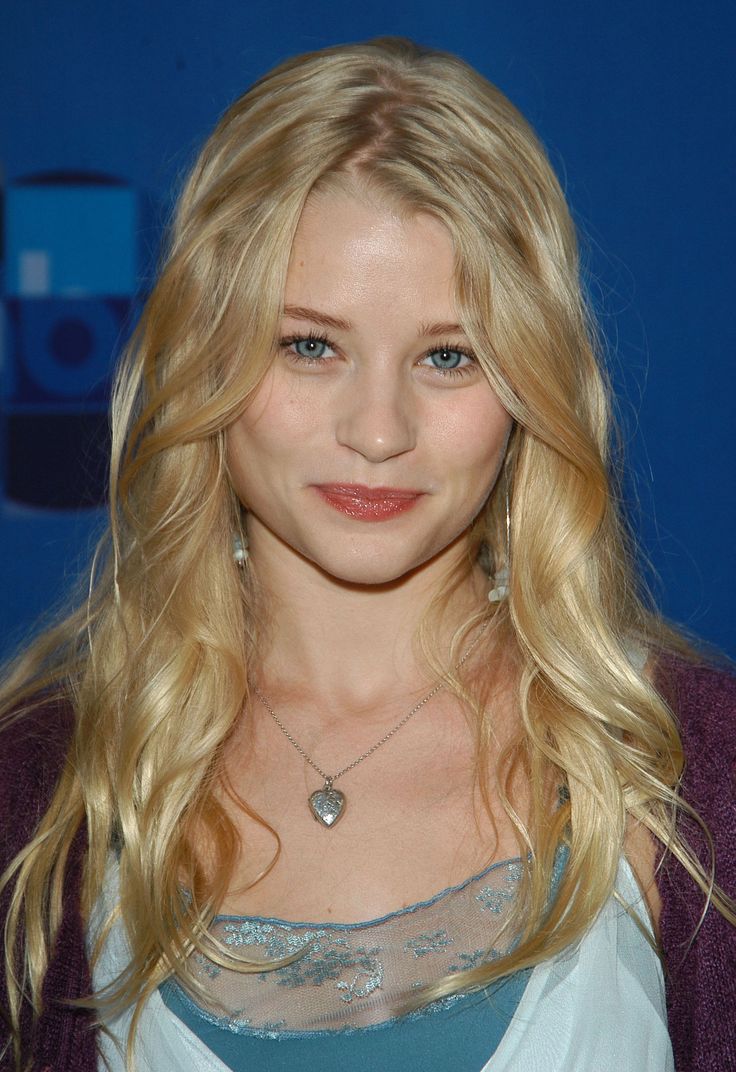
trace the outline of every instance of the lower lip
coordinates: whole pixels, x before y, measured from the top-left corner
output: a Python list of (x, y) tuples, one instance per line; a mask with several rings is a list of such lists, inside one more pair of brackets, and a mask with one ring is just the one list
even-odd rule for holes
[(325, 502), (336, 510), (353, 519), (365, 521), (380, 521), (389, 520), (412, 509), (419, 501), (421, 494), (402, 496), (389, 496), (382, 498), (366, 498), (359, 495), (317, 487), (316, 490)]

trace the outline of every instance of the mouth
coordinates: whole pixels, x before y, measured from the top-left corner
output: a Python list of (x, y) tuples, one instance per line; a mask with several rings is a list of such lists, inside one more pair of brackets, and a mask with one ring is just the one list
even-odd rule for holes
[(376, 521), (388, 520), (413, 508), (423, 496), (423, 492), (417, 490), (391, 487), (372, 487), (363, 485), (341, 484), (321, 484), (314, 486), (316, 491), (327, 504), (347, 516), (357, 520)]

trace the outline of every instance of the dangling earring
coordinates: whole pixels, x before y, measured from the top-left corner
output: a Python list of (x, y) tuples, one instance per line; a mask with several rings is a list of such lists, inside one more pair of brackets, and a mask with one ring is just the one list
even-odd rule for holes
[(248, 549), (247, 538), (244, 533), (240, 532), (233, 535), (232, 544), (232, 551), (233, 559), (237, 566), (243, 568), (246, 564), (249, 556)]
[(493, 586), (488, 594), (488, 601), (492, 603), (498, 603), (508, 596), (510, 575), (509, 567), (510, 559), (510, 508), (508, 482), (506, 480), (505, 497), (506, 519), (506, 533), (505, 564), (494, 573), (490, 579)]

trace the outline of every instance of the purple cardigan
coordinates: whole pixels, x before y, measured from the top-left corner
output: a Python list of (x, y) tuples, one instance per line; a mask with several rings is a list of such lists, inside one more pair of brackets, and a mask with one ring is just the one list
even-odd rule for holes
[[(677, 1072), (725, 1072), (736, 1069), (736, 929), (710, 908), (693, 942), (704, 898), (680, 864), (671, 857), (665, 860), (657, 881), (662, 901), (661, 932), (665, 958), (669, 1021)], [(662, 660), (657, 676), (659, 687), (679, 715), (687, 759), (684, 793), (707, 823), (716, 845), (716, 880), (733, 897), (736, 893), (736, 676), (704, 666), (692, 666), (668, 657)], [(78, 895), (85, 840), (81, 831), (70, 860), (64, 918), (44, 986), (44, 1009), (32, 1044), (33, 1072), (97, 1072), (95, 1040), (88, 1013), (63, 1006), (62, 1000), (86, 995), (91, 988)], [(72, 721), (71, 709), (64, 703), (48, 703), (0, 737), (0, 873), (30, 837), (49, 800), (67, 749)], [(684, 826), (690, 844), (707, 859), (704, 836), (693, 823)], [(0, 1054), (6, 1039), (4, 973), (0, 974)], [(9, 1055), (0, 1058), (0, 1072), (12, 1072)], [(0, 919), (5, 920), (7, 896), (0, 905)]]

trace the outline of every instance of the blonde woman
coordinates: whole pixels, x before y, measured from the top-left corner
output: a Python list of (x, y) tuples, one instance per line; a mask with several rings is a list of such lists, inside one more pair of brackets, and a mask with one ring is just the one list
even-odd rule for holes
[(681, 639), (641, 602), (618, 509), (607, 394), (578, 277), (575, 236), (562, 193), (534, 133), (501, 93), (458, 59), (391, 38), (299, 57), (275, 69), (232, 106), (209, 139), (180, 198), (168, 256), (115, 389), (110, 536), (95, 567), (89, 603), (15, 665), (7, 688), (0, 751), (2, 905), (5, 921), (3, 1069), (274, 1070), (287, 1068), (547, 1072), (727, 1068), (736, 1051), (732, 1018), (734, 942), (733, 678), (696, 662)]

